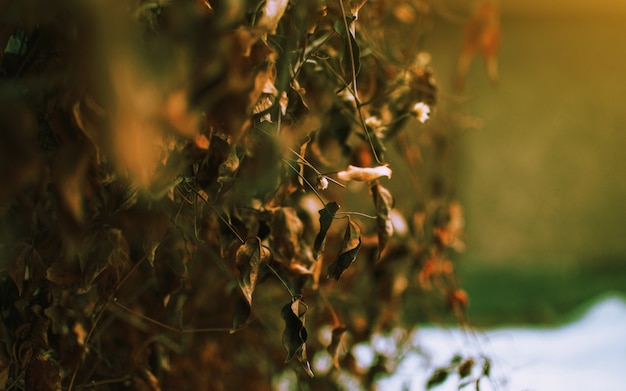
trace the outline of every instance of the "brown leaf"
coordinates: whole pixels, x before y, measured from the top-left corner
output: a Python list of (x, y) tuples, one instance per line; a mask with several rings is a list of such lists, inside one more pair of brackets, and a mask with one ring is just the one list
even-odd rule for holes
[(236, 264), (240, 274), (238, 280), (241, 290), (248, 303), (252, 304), (252, 295), (255, 288), (259, 273), (259, 268), (267, 263), (270, 256), (270, 252), (266, 247), (262, 246), (259, 237), (250, 238), (243, 244), (239, 248), (236, 253)]
[(320, 225), (320, 231), (316, 237), (314, 243), (313, 250), (314, 254), (314, 258), (317, 258), (318, 253), (322, 248), (324, 244), (327, 233), (332, 223), (334, 217), (338, 209), (339, 209), (339, 205), (335, 202), (327, 203), (323, 209), (319, 210), (320, 218), (319, 217)]
[(47, 352), (43, 352), (38, 355), (29, 361), (26, 372), (26, 388), (30, 390), (53, 391), (60, 389), (61, 385), (61, 369), (59, 363), (52, 359), (51, 354)]
[(238, 298), (235, 304), (233, 318), (233, 324), (230, 330), (231, 334), (238, 330), (247, 322), (250, 317), (251, 313), (251, 305), (244, 296), (242, 293)]
[(9, 266), (8, 273), (10, 278), (12, 279), (18, 290), (18, 293), (21, 297), (25, 278), (26, 263), (26, 259), (33, 250), (31, 245), (24, 243), (18, 243), (14, 248), (15, 256), (13, 257), (13, 261)]
[(276, 210), (273, 215), (271, 230), (271, 236), (276, 255), (280, 257), (282, 261), (290, 263), (300, 251), (300, 241), (303, 230), (303, 224), (294, 208), (288, 207), (284, 207)]
[[(15, 284), (18, 290), (18, 294), (28, 296), (38, 287), (40, 282), (45, 276), (45, 266), (39, 253), (32, 245), (23, 242), (15, 245), (13, 252), (12, 262), (9, 266), (8, 271), (9, 276)], [(28, 288), (24, 290), (26, 281), (31, 281)]]
[(375, 167), (360, 167), (349, 165), (347, 169), (343, 171), (338, 172), (337, 175), (338, 179), (346, 181), (355, 180), (353, 181), (369, 182), (377, 179), (383, 177), (391, 178), (392, 171), (388, 166), (384, 165), (379, 166)]
[(457, 368), (460, 378), (464, 378), (470, 375), (475, 363), (473, 359), (472, 358), (468, 358), (462, 362)]
[(334, 328), (332, 332), (332, 337), (331, 342), (327, 349), (328, 353), (333, 357), (333, 363), (335, 368), (338, 369), (340, 368), (339, 359), (339, 348), (341, 340), (343, 335), (347, 329), (347, 327), (343, 325)]
[(306, 343), (308, 334), (304, 325), (305, 320), (305, 316), (308, 306), (302, 301), (300, 297), (296, 297), (289, 303), (284, 306), (281, 311), (281, 316), (285, 323), (285, 329), (282, 338), (283, 345), (287, 351), (287, 356), (285, 362), (288, 362), (295, 357), (302, 363), (304, 369), (309, 376), (313, 376), (306, 354)]
[(388, 190), (377, 182), (371, 186), (372, 194), (376, 210), (377, 220), (377, 229), (379, 245), (378, 257), (380, 257), (386, 245), (388, 240), (393, 233), (393, 227), (390, 214), (394, 202), (392, 194)]
[(243, 297), (236, 305), (232, 331), (236, 330), (247, 321), (251, 312), (252, 296), (258, 280), (260, 268), (267, 264), (271, 254), (269, 250), (262, 245), (259, 237), (250, 238), (237, 249), (235, 256), (237, 268), (239, 272), (238, 281)]
[(327, 278), (334, 277), (337, 281), (341, 275), (356, 259), (359, 250), (361, 246), (361, 234), (360, 227), (349, 218), (341, 248), (335, 260), (329, 265), (328, 270)]
[(218, 183), (222, 184), (233, 181), (235, 179), (234, 176), (240, 164), (240, 160), (237, 154), (236, 148), (233, 147), (225, 161), (220, 164), (219, 168), (219, 172)]

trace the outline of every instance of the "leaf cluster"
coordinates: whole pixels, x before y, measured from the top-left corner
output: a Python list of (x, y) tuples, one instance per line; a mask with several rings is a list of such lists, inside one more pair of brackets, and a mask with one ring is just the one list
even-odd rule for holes
[[(0, 388), (9, 390), (208, 389), (269, 389), (270, 378), (291, 365), (303, 384), (339, 385), (342, 373), (349, 372), (366, 383), (373, 378), (355, 365), (349, 346), (403, 323), (404, 298), (418, 297), (463, 321), (467, 298), (457, 284), (449, 254), (462, 246), (462, 211), (442, 184), (447, 178), (430, 146), (449, 137), (443, 122), (436, 120), (437, 87), (432, 72), (418, 48), (429, 23), (429, 10), (417, 2), (242, 0), (82, 2), (62, 0), (51, 6), (35, 0), (0, 4), (0, 251)], [(309, 358), (323, 353), (332, 356), (333, 370), (317, 373)], [(409, 172), (394, 191), (391, 178), (397, 162), (404, 163)], [(412, 30), (412, 44), (401, 41), (385, 49), (380, 42)], [(430, 106), (434, 120), (425, 123), (412, 108)], [(333, 330), (329, 342), (317, 337), (326, 326)], [(417, 166), (421, 146), (424, 160), (432, 165)]]

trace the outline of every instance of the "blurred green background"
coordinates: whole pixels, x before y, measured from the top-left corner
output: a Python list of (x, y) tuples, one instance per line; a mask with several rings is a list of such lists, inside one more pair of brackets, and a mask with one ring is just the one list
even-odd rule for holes
[[(470, 295), (470, 316), (476, 325), (563, 322), (587, 301), (607, 292), (626, 292), (626, 136), (626, 49), (626, 3), (603, 0), (590, 3), (579, 1), (532, 1), (502, 2), (502, 46), (499, 57), (500, 83), (497, 87), (490, 86), (482, 59), (477, 56), (472, 64), (463, 97), (452, 93), (452, 77), (462, 41), (462, 25), (447, 18), (437, 18), (426, 43), (443, 97), (442, 105), (450, 104), (460, 98), (465, 99), (464, 111), (482, 119), (484, 126), (461, 134), (456, 195), (465, 207), (467, 251), (458, 258), (462, 283)], [(448, 1), (446, 7), (452, 11), (468, 9), (462, 2)]]

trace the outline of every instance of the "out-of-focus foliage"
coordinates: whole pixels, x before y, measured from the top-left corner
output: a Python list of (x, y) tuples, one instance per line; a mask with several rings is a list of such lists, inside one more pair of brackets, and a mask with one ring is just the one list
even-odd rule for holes
[[(428, 1), (222, 0), (8, 1), (0, 4), (0, 388), (16, 390), (77, 390), (81, 389), (196, 390), (270, 389), (272, 377), (293, 367), (303, 387), (335, 389), (348, 372), (365, 387), (390, 367), (359, 368), (349, 346), (404, 323), (403, 297), (433, 303), (428, 308), (454, 313), (462, 320), (467, 298), (457, 285), (448, 252), (461, 249), (462, 209), (450, 199), (447, 171), (439, 168), (451, 136), (445, 114), (437, 112), (437, 88), (427, 54), (419, 50), (431, 21)], [(316, 371), (310, 359), (319, 354), (331, 355), (333, 369)], [(392, 169), (404, 166), (402, 192), (392, 191)], [(328, 342), (317, 337), (324, 328), (334, 330)], [(395, 209), (394, 198), (407, 200), (404, 210)]]

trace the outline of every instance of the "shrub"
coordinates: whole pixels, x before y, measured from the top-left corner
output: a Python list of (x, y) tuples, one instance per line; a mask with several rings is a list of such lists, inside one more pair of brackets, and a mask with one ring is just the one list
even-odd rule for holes
[[(0, 389), (31, 390), (83, 389), (194, 390), (270, 389), (272, 377), (292, 367), (304, 387), (336, 389), (347, 372), (365, 387), (390, 368), (380, 363), (367, 370), (358, 366), (349, 346), (401, 325), (410, 325), (441, 309), (463, 320), (468, 298), (457, 285), (449, 252), (461, 249), (462, 211), (450, 197), (449, 142), (453, 135), (445, 113), (437, 111), (437, 87), (422, 42), (432, 20), (427, 2), (287, 0), (245, 1), (58, 1), (53, 4), (34, 0), (2, 2), (0, 13), (1, 74), (0, 209), (0, 278), (2, 327), (0, 331)], [(316, 355), (330, 357), (333, 369), (315, 375), (309, 360)]]

